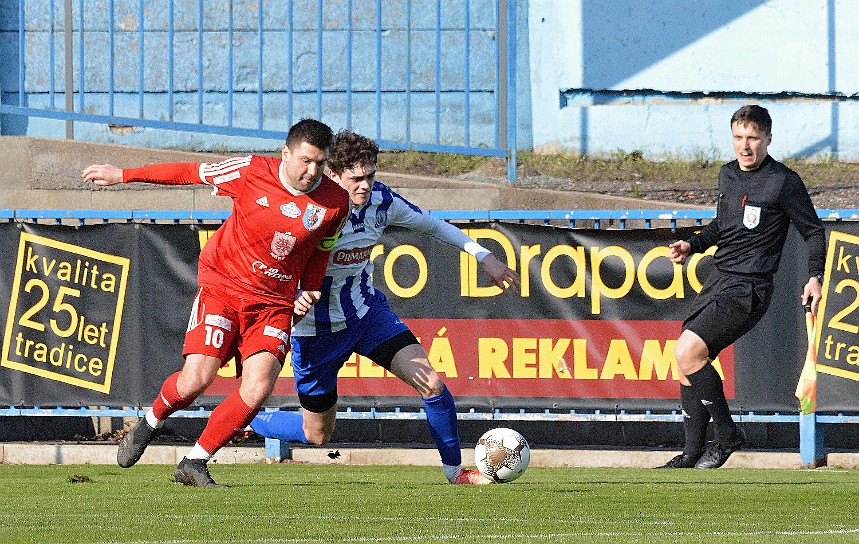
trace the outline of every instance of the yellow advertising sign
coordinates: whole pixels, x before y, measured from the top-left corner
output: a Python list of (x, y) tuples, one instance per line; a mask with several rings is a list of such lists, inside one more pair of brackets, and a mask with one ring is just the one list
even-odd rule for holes
[(2, 351), (0, 366), (104, 393), (110, 393), (113, 370), (126, 291), (130, 259), (95, 251), (91, 249), (24, 232), (20, 238)]
[(817, 370), (819, 372), (859, 381), (859, 236), (852, 235), (837, 231), (831, 231), (827, 252), (826, 271), (823, 288), (823, 296), (817, 318), (818, 358)]

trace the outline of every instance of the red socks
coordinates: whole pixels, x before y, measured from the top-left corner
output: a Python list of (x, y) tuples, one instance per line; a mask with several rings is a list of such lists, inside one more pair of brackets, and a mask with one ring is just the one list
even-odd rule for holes
[(158, 420), (162, 421), (177, 411), (185, 408), (191, 405), (195, 399), (185, 399), (180, 396), (177, 389), (177, 382), (180, 372), (176, 372), (167, 378), (164, 382), (158, 396), (153, 402), (152, 409), (153, 413)]
[[(223, 401), (214, 409), (202, 434), (198, 440), (198, 444), (209, 453), (213, 454), (232, 439), (235, 434), (246, 427), (259, 411), (247, 405), (236, 390)], [(179, 396), (177, 389), (177, 380), (180, 373), (176, 372), (165, 380), (158, 396), (153, 403), (152, 410), (157, 420), (162, 421), (175, 412), (191, 405), (195, 399), (184, 399)]]
[(236, 433), (244, 429), (253, 419), (259, 411), (247, 405), (241, 397), (237, 389), (223, 401), (212, 411), (207, 424), (197, 443), (210, 454), (214, 454), (219, 449), (228, 443)]

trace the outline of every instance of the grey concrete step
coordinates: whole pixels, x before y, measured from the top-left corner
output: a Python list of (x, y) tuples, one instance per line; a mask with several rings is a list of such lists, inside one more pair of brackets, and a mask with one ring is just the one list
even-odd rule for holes
[[(402, 447), (382, 448), (330, 444), (324, 447), (297, 447), (292, 450), (292, 462), (322, 464), (439, 466), (438, 452), (432, 448), (406, 448)], [(566, 449), (532, 449), (530, 467), (629, 468), (648, 468), (661, 465), (679, 452), (666, 450)], [(0, 464), (50, 465), (55, 464), (116, 464), (116, 443), (14, 443), (0, 443)], [(732, 455), (724, 468), (796, 469), (801, 467), (799, 452), (779, 451), (752, 451), (740, 450)], [(230, 446), (220, 449), (213, 462), (225, 464), (266, 462), (265, 448), (250, 446)], [(190, 449), (190, 445), (154, 445), (149, 447), (138, 463), (176, 465)], [(828, 465), (834, 468), (859, 469), (859, 452), (833, 452), (828, 455)], [(465, 465), (473, 465), (473, 450), (465, 448), (461, 451)], [(327, 453), (337, 450), (341, 454), (333, 460)]]
[[(211, 196), (211, 188), (203, 186), (168, 187), (139, 183), (102, 188), (95, 188), (81, 180), (80, 173), (87, 165), (108, 163), (121, 167), (133, 167), (162, 162), (192, 162), (215, 161), (230, 156), (208, 153), (140, 148), (121, 145), (54, 139), (11, 136), (0, 136), (0, 207), (20, 209), (113, 209), (134, 210), (157, 209), (206, 210), (228, 210), (231, 206), (231, 199)], [(456, 179), (379, 172), (376, 178), (392, 187), (421, 208), (428, 210), (476, 210), (493, 209), (510, 210), (571, 209), (686, 209), (698, 207), (591, 193), (523, 188), (504, 182), (467, 181)]]

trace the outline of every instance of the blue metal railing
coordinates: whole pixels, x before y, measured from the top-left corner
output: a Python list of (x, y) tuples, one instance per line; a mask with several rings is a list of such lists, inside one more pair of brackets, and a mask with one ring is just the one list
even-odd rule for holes
[[(359, 9), (353, 0), (273, 3), (257, 2), (255, 15), (230, 0), (225, 11), (205, 9), (203, 0), (194, 3), (167, 1), (167, 10), (146, 11), (145, 0), (109, 0), (105, 10), (88, 10), (83, 0), (18, 0), (17, 23), (1, 29), (0, 56), (15, 59), (17, 87), (3, 89), (0, 114), (63, 121), (85, 139), (102, 139), (151, 146), (183, 146), (181, 139), (214, 149), (225, 147), (214, 134), (282, 142), (286, 128), (302, 117), (316, 117), (336, 128), (349, 128), (376, 139), (383, 149), (455, 153), (506, 158), (509, 182), (516, 180), (516, 0), (453, 3), (435, 0), (429, 13), (414, 8), (415, 0), (405, 0), (405, 9), (393, 8), (378, 0), (373, 10)], [(138, 134), (115, 138), (104, 126), (172, 130), (179, 141)], [(60, 35), (68, 47), (64, 56), (54, 54)], [(64, 82), (54, 76), (65, 73)]]
[[(475, 421), (558, 421), (609, 422), (683, 422), (683, 413), (678, 410), (660, 412), (645, 410), (640, 412), (624, 410), (611, 411), (601, 410), (517, 410), (507, 411), (496, 408), (490, 411), (476, 411), (460, 412), (457, 419)], [(141, 407), (113, 408), (21, 406), (0, 407), (0, 417), (12, 416), (41, 417), (141, 417), (148, 411)], [(413, 420), (427, 418), (423, 408), (408, 410), (398, 407), (383, 409), (372, 407), (357, 409), (346, 406), (338, 410), (338, 418), (358, 420)], [(798, 423), (798, 414), (777, 412), (764, 414), (751, 411), (736, 414), (737, 421), (743, 423)], [(838, 413), (817, 416), (817, 423), (859, 423), (859, 415)], [(187, 418), (205, 418), (211, 414), (211, 409), (206, 406), (178, 411), (170, 417)], [(278, 411), (278, 408), (265, 408), (266, 411)]]
[[(636, 228), (654, 228), (654, 222), (663, 222), (667, 227), (675, 229), (680, 221), (689, 226), (700, 226), (715, 217), (715, 209), (653, 209), (626, 210), (595, 209), (591, 210), (432, 210), (427, 212), (432, 216), (445, 221), (476, 221), (541, 222), (546, 225), (562, 223), (571, 228), (583, 227), (599, 230), (608, 226), (622, 230), (629, 227), (628, 223), (635, 222)], [(225, 220), (231, 213), (227, 210), (113, 210), (91, 209), (0, 209), (0, 220), (28, 222), (51, 220), (58, 224), (74, 219), (83, 225), (86, 221), (117, 222), (153, 222), (157, 221), (190, 222), (209, 222)], [(830, 221), (859, 220), (859, 208), (853, 209), (817, 209), (818, 217)]]

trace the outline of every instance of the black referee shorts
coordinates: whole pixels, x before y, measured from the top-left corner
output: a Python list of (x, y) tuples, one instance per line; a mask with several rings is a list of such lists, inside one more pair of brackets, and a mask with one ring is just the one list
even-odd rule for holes
[(690, 314), (684, 322), (683, 329), (692, 331), (705, 341), (710, 359), (715, 359), (722, 350), (732, 344), (755, 326), (764, 315), (770, 303), (774, 288), (772, 279), (766, 278), (730, 275), (713, 268), (694, 303)]

